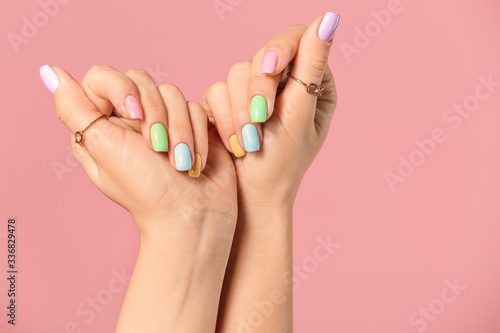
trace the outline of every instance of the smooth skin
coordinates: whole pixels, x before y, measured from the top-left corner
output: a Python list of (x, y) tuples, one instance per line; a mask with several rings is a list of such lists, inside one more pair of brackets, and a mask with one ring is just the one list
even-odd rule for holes
[[(186, 101), (178, 89), (171, 85), (156, 86), (150, 77), (143, 71), (134, 70), (123, 74), (108, 66), (96, 66), (89, 71), (81, 85), (60, 67), (52, 66), (59, 80), (59, 84), (53, 96), (58, 116), (71, 132), (71, 137), (101, 115), (110, 115), (114, 107), (124, 118), (113, 117), (98, 122), (86, 133), (85, 147), (72, 143), (73, 153), (93, 183), (108, 197), (128, 210), (134, 218), (140, 231), (141, 244), (137, 262), (120, 315), (116, 332), (202, 332), (215, 330), (218, 304), (237, 217), (235, 170), (231, 158), (213, 129), (208, 130), (206, 112), (199, 104)], [(204, 169), (200, 178), (189, 177), (188, 173), (176, 171), (170, 154), (154, 151), (149, 138), (149, 127), (156, 123), (168, 124), (169, 142), (184, 142), (203, 157)], [(129, 94), (136, 94), (143, 105), (143, 120), (129, 120), (126, 112), (120, 109), (120, 104)]]
[[(96, 186), (105, 194), (128, 210), (137, 222), (141, 235), (141, 246), (138, 259), (117, 326), (117, 332), (236, 332), (250, 323), (249, 315), (256, 310), (255, 303), (271, 305), (271, 312), (259, 326), (249, 328), (259, 332), (292, 332), (292, 207), (301, 179), (325, 140), (336, 103), (335, 85), (327, 61), (331, 43), (317, 39), (321, 15), (310, 27), (294, 26), (274, 38), (256, 54), (252, 62), (241, 62), (232, 67), (226, 83), (220, 82), (210, 87), (204, 97), (205, 110), (198, 104), (186, 101), (179, 90), (173, 85), (156, 86), (147, 73), (136, 70), (123, 74), (108, 66), (97, 66), (91, 69), (80, 86), (70, 75), (61, 68), (53, 67), (61, 83), (54, 94), (58, 116), (73, 134), (102, 114), (110, 115), (113, 110), (124, 117), (97, 122), (87, 134), (84, 148), (73, 143), (74, 154)], [(266, 100), (266, 122), (253, 124), (259, 136), (260, 150), (232, 161), (226, 150), (234, 152), (228, 138), (236, 136), (238, 144), (245, 146), (241, 133), (244, 126), (251, 123), (252, 101), (257, 94)], [(189, 178), (186, 172), (176, 171), (174, 148), (183, 143), (189, 148), (192, 166), (196, 164), (196, 155), (201, 156), (200, 168), (203, 172), (199, 179)], [(154, 151), (151, 128), (156, 124), (162, 124), (168, 131), (168, 153)], [(325, 87), (324, 95), (319, 98), (306, 93), (305, 87), (284, 77), (289, 67), (293, 75), (306, 82), (313, 82)], [(133, 120), (123, 101), (129, 96), (137, 97), (144, 110), (140, 120)], [(276, 71), (261, 75), (263, 57), (270, 50), (278, 52)], [(205, 112), (217, 127), (217, 131), (207, 125)], [(216, 184), (217, 195), (210, 191)]]
[[(257, 93), (267, 98), (271, 111), (265, 124), (257, 124), (262, 141), (262, 149), (257, 153), (249, 153), (235, 160), (238, 188), (238, 221), (233, 246), (224, 284), (216, 332), (235, 332), (246, 329), (252, 329), (257, 332), (289, 332), (293, 331), (292, 294), (292, 212), (294, 200), (303, 176), (324, 143), (337, 102), (335, 83), (327, 62), (332, 41), (326, 42), (318, 38), (318, 31), (323, 15), (308, 26), (293, 26), (274, 38), (256, 54), (252, 62), (239, 62), (230, 69), (227, 82), (218, 82), (207, 89), (204, 98), (204, 105), (209, 114), (209, 119), (213, 118), (223, 142), (232, 133), (240, 134), (241, 128), (250, 122), (251, 100)], [(290, 79), (283, 85), (279, 85), (292, 59), (291, 74), (305, 82), (317, 84), (325, 89), (321, 97), (308, 94), (305, 87)], [(280, 60), (277, 70), (271, 75), (260, 73), (263, 56), (269, 50), (277, 50)], [(260, 311), (263, 322), (256, 326), (250, 314)], [(255, 304), (265, 304), (267, 313), (263, 314)], [(226, 119), (232, 119), (233, 123), (227, 123)]]

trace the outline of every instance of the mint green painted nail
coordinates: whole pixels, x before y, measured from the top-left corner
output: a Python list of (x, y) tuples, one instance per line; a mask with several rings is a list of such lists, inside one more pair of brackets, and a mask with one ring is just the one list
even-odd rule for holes
[(151, 128), (151, 142), (154, 150), (158, 152), (167, 152), (168, 150), (168, 142), (167, 133), (165, 128), (163, 124), (159, 123), (155, 123)]
[(251, 121), (255, 123), (262, 123), (266, 121), (267, 113), (267, 103), (266, 99), (262, 96), (261, 95), (257, 95), (252, 98), (251, 105)]

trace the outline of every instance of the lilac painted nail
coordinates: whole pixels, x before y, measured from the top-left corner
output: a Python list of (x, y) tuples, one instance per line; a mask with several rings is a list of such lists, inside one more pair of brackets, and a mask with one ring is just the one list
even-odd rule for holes
[(272, 50), (268, 52), (267, 52), (263, 59), (262, 68), (261, 72), (264, 74), (265, 73), (270, 74), (274, 72), (276, 68), (278, 61), (278, 54), (276, 51)]
[(143, 119), (143, 110), (141, 104), (138, 99), (134, 96), (130, 95), (125, 98), (125, 106), (126, 110), (131, 118), (132, 119)]
[(327, 12), (329, 13), (326, 13), (321, 23), (318, 31), (318, 35), (320, 39), (326, 42), (328, 42), (332, 39), (334, 35), (339, 22), (340, 17), (338, 14), (331, 12)]
[(43, 82), (49, 91), (53, 94), (57, 88), (59, 84), (59, 80), (56, 74), (49, 65), (45, 65), (40, 68), (40, 76)]

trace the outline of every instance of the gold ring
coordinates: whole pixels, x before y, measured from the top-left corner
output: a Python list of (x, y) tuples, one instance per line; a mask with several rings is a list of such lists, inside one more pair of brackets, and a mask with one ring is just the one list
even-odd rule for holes
[(323, 93), (325, 88), (323, 87), (320, 88), (317, 84), (313, 83), (307, 84), (295, 77), (289, 72), (288, 71), (287, 75), (294, 80), (299, 83), (305, 86), (306, 87), (306, 91), (310, 94), (318, 96), (322, 96)]
[(97, 118), (88, 125), (84, 130), (76, 132), (75, 135), (75, 143), (77, 143), (81, 146), (84, 147), (85, 135), (85, 131), (86, 131), (97, 122), (105, 118), (107, 119), (108, 117), (107, 115), (103, 115)]

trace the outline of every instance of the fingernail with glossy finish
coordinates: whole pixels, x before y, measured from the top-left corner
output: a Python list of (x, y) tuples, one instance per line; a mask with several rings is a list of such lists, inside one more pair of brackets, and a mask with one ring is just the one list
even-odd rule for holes
[(174, 152), (174, 156), (176, 167), (178, 171), (189, 171), (191, 168), (191, 156), (189, 148), (185, 143), (180, 143), (175, 147)]
[(257, 95), (252, 98), (251, 105), (251, 118), (252, 122), (258, 123), (262, 123), (266, 121), (267, 111), (267, 103), (266, 99), (262, 96), (261, 95)]
[(235, 157), (241, 157), (246, 155), (246, 151), (241, 147), (238, 141), (238, 138), (236, 134), (233, 134), (229, 139), (229, 143)]
[(201, 155), (199, 154), (195, 154), (195, 160), (191, 169), (188, 174), (189, 174), (189, 177), (196, 178), (197, 178), (200, 176), (201, 168)]
[(338, 14), (331, 12), (327, 12), (329, 13), (326, 13), (320, 25), (318, 32), (318, 37), (322, 40), (326, 42), (329, 42), (333, 37), (337, 28), (339, 21), (340, 17)]
[(135, 96), (131, 95), (130, 95), (125, 98), (125, 106), (126, 110), (131, 118), (132, 119), (143, 119), (143, 110), (140, 101)]
[(165, 128), (163, 124), (159, 123), (155, 123), (151, 128), (151, 142), (154, 150), (158, 152), (167, 152), (168, 150), (168, 142), (167, 133)]
[(53, 94), (57, 88), (59, 84), (59, 80), (56, 74), (49, 65), (45, 65), (40, 68), (40, 76), (43, 82), (49, 91)]
[(252, 124), (248, 124), (243, 127), (242, 131), (242, 135), (245, 148), (246, 152), (255, 152), (260, 150), (260, 141), (258, 132), (256, 127)]
[(278, 61), (278, 54), (276, 51), (272, 50), (268, 52), (267, 52), (263, 59), (262, 67), (261, 71), (264, 75), (264, 73), (270, 74), (274, 72), (276, 68)]

